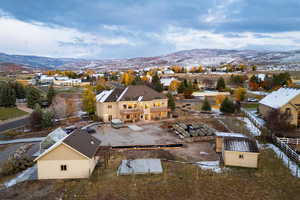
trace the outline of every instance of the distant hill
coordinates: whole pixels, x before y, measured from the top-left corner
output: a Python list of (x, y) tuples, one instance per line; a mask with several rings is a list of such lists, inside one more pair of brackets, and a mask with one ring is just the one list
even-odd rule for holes
[(155, 66), (176, 65), (189, 66), (196, 65), (213, 66), (228, 63), (232, 63), (236, 64), (240, 63), (253, 64), (270, 64), (293, 63), (300, 63), (300, 51), (267, 51), (245, 50), (233, 50), (211, 49), (193, 49), (191, 50), (186, 50), (164, 55), (152, 57), (141, 57), (126, 59), (102, 59), (102, 60), (63, 58), (54, 58), (34, 56), (15, 55), (11, 55), (0, 53), (0, 63), (12, 63), (30, 68), (47, 69), (55, 68), (64, 69), (77, 69), (84, 68), (100, 70), (105, 69), (142, 68)]

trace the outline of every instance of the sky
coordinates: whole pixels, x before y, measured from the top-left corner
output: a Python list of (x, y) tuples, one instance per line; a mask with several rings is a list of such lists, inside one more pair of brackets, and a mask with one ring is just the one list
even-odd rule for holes
[(300, 0), (165, 0), (21, 0), (0, 0), (0, 52), (12, 54), (46, 56), (50, 57), (69, 58), (105, 59), (118, 58), (127, 58), (162, 55), (182, 50), (195, 49), (239, 49), (272, 50), (282, 51), (300, 49)]

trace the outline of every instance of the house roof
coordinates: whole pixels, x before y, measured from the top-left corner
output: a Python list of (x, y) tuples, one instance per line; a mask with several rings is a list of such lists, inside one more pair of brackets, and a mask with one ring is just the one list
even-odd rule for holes
[(125, 88), (116, 88), (112, 90), (106, 90), (102, 92), (96, 96), (96, 100), (99, 102), (107, 102), (126, 101), (150, 101), (156, 99), (164, 99), (168, 98), (164, 95), (158, 92), (147, 86), (143, 85), (132, 85)]
[(259, 103), (270, 107), (273, 108), (277, 109), (281, 107), (286, 104), (294, 98), (300, 94), (300, 89), (290, 88), (280, 88), (280, 89), (271, 93), (262, 99)]
[(229, 151), (247, 152), (259, 153), (258, 149), (257, 145), (255, 141), (247, 138), (227, 137), (224, 137), (224, 150)]
[(56, 148), (62, 144), (64, 144), (70, 147), (81, 154), (88, 158), (93, 158), (97, 151), (101, 142), (92, 136), (86, 133), (79, 130), (77, 130), (58, 141), (53, 145), (37, 157), (34, 161), (36, 161)]
[(84, 132), (80, 131), (76, 131), (72, 134), (71, 134), (63, 140), (63, 143), (66, 144), (79, 152), (90, 158), (92, 158), (96, 153), (98, 149), (101, 142), (97, 139), (94, 137)]

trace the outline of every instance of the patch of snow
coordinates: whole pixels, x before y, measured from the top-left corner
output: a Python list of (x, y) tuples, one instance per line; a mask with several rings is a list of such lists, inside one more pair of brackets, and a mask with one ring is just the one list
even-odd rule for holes
[(36, 176), (37, 168), (37, 166), (35, 165), (31, 167), (22, 172), (16, 177), (12, 179), (11, 180), (4, 183), (5, 187), (7, 187), (7, 188), (12, 186), (18, 183), (23, 182), (29, 180), (34, 180), (38, 177), (34, 177)]
[[(298, 178), (300, 178), (300, 169), (296, 163), (292, 161), (286, 156), (284, 152), (282, 152), (279, 148), (272, 144), (267, 144), (267, 148), (269, 148), (273, 150), (277, 156), (278, 158), (282, 159), (283, 162), (285, 166), (287, 166), (291, 172), (292, 175)], [(297, 175), (297, 171), (299, 171), (298, 173)]]
[(206, 170), (212, 170), (213, 172), (220, 173), (222, 172), (222, 170), (220, 166), (220, 162), (218, 161), (199, 161), (201, 162), (197, 162), (196, 165), (200, 167), (201, 169)]
[(247, 130), (248, 129), (251, 133), (251, 134), (255, 136), (259, 136), (261, 135), (261, 131), (246, 117), (242, 117), (244, 118), (238, 118), (240, 119), (246, 123)]

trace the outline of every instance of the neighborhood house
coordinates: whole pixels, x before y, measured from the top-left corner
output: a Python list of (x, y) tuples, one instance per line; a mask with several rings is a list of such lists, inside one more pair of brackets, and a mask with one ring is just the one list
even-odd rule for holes
[(102, 92), (96, 96), (96, 110), (97, 116), (105, 122), (109, 122), (113, 119), (120, 119), (125, 122), (133, 122), (141, 120), (150, 120), (166, 118), (168, 114), (168, 98), (164, 95), (146, 86), (142, 85), (134, 85), (124, 88), (117, 88), (110, 90), (106, 90)]
[(269, 112), (274, 109), (277, 109), (281, 111), (279, 112), (291, 114), (290, 115), (290, 123), (293, 125), (298, 126), (300, 121), (300, 89), (288, 88), (280, 88), (280, 89), (271, 93), (262, 99), (259, 103), (259, 111), (261, 115), (265, 118), (267, 117)]

